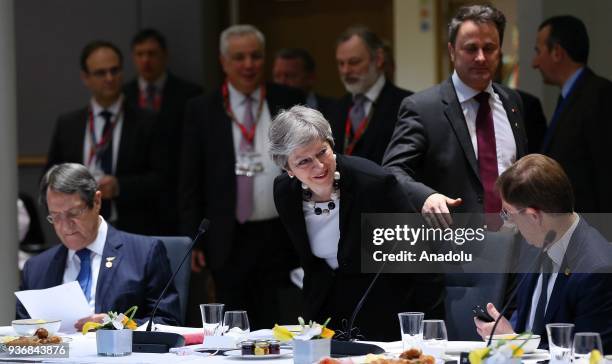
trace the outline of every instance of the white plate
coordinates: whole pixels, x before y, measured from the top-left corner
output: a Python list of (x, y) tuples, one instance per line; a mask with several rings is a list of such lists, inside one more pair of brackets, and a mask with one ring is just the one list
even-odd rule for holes
[(284, 349), (280, 349), (280, 354), (256, 355), (242, 355), (242, 350), (235, 350), (227, 351), (223, 353), (226, 356), (234, 358), (252, 360), (257, 360), (272, 359), (284, 357), (290, 354), (292, 354), (292, 350)]

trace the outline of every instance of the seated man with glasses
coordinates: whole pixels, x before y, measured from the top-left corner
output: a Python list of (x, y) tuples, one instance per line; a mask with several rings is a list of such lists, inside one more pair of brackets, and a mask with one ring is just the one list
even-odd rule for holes
[[(28, 260), (23, 269), (20, 290), (43, 289), (77, 280), (90, 306), (92, 314), (79, 320), (74, 326), (79, 330), (86, 321), (101, 321), (109, 310), (123, 312), (133, 305), (139, 306), (135, 317), (138, 324), (147, 322), (154, 305), (171, 276), (170, 266), (163, 243), (145, 236), (129, 234), (118, 230), (109, 225), (101, 215), (102, 194), (93, 176), (85, 166), (71, 162), (51, 167), (43, 177), (40, 187), (40, 202), (48, 211), (48, 219), (62, 243)], [(169, 325), (179, 325), (179, 299), (175, 287), (171, 285), (161, 301), (154, 320)], [(27, 310), (17, 301), (17, 318), (28, 318)]]
[(58, 118), (50, 146), (47, 165), (45, 171), (55, 164), (70, 162), (83, 164), (96, 176), (102, 200), (101, 214), (107, 222), (119, 229), (133, 233), (159, 234), (159, 198), (150, 198), (161, 194), (163, 179), (166, 169), (167, 144), (160, 139), (155, 129), (155, 117), (152, 113), (141, 110), (127, 102), (122, 94), (123, 77), (122, 68), (122, 54), (114, 44), (106, 41), (92, 41), (83, 48), (80, 59), (81, 78), (92, 97), (85, 107), (62, 115)]
[[(612, 247), (598, 231), (589, 225), (584, 217), (574, 212), (574, 198), (571, 183), (559, 163), (544, 155), (532, 154), (522, 158), (505, 171), (498, 179), (496, 185), (502, 200), (501, 218), (516, 226), (530, 247), (531, 252), (523, 252), (521, 263), (535, 264), (538, 253), (539, 268), (534, 268), (533, 273), (527, 272), (517, 289), (517, 310), (510, 321), (502, 318), (494, 334), (520, 333), (527, 331), (542, 336), (540, 347), (547, 347), (546, 323), (575, 323), (575, 332), (598, 332), (601, 336), (605, 352), (612, 352), (612, 273)], [(474, 318), (478, 333), (484, 338), (490, 335), (493, 324)], [(490, 302), (487, 306), (488, 313), (496, 320), (500, 313)]]

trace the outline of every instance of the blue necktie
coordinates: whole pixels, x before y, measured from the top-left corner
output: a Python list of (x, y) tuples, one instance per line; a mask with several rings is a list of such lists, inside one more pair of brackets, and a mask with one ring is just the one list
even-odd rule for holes
[(87, 247), (76, 252), (79, 257), (81, 262), (80, 269), (77, 279), (81, 288), (83, 291), (88, 302), (89, 302), (91, 293), (92, 280), (91, 265), (91, 251)]

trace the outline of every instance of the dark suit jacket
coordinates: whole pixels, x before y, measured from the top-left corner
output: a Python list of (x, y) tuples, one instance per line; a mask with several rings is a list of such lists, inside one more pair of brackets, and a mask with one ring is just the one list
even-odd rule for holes
[[(412, 92), (397, 87), (387, 79), (378, 98), (373, 105), (373, 111), (367, 129), (355, 146), (352, 155), (359, 156), (371, 160), (380, 165), (383, 160), (383, 156), (392, 136), (394, 128), (396, 124), (398, 111), (401, 103), (404, 98), (411, 95)], [(352, 102), (352, 95), (346, 94), (338, 103), (335, 111), (331, 118), (332, 129), (335, 142), (335, 151), (340, 154), (344, 153), (345, 125)]]
[[(190, 99), (202, 93), (202, 88), (196, 85), (181, 79), (168, 72), (162, 93), (161, 106), (157, 116), (156, 128), (161, 139), (155, 143), (162, 143), (167, 145), (168, 154), (164, 177), (165, 177), (164, 194), (161, 195), (160, 212), (162, 217), (160, 234), (171, 235), (178, 235), (178, 183), (180, 172), (180, 164), (184, 113), (186, 102)], [(127, 102), (135, 108), (139, 108), (139, 91), (138, 80), (136, 79), (124, 86), (124, 94)]]
[(610, 166), (610, 140), (612, 136), (612, 117), (609, 110), (612, 97), (612, 82), (596, 75), (590, 69), (586, 68), (569, 95), (559, 116), (557, 124), (548, 147), (543, 153), (559, 162), (571, 180), (575, 196), (575, 210), (582, 213), (612, 212), (612, 170)]
[(547, 124), (540, 100), (536, 97), (528, 93), (521, 90), (515, 89), (515, 90), (519, 95), (522, 101), (523, 107), (523, 117), (528, 144), (528, 153), (538, 153), (541, 151), (541, 147), (547, 128)]
[[(203, 240), (202, 246), (207, 257), (207, 264), (214, 270), (222, 268), (231, 250), (236, 228), (236, 193), (235, 156), (232, 129), (232, 122), (228, 116), (224, 107), (222, 94), (220, 88), (210, 94), (190, 100), (186, 106), (185, 119), (184, 140), (179, 197), (181, 232), (191, 236), (196, 230), (202, 218), (207, 217), (211, 222), (211, 226)], [(279, 110), (303, 103), (301, 93), (289, 88), (273, 84), (266, 84), (266, 99), (272, 118)]]
[[(274, 186), (275, 203), (281, 219), (297, 251), (305, 273), (303, 290), (305, 302), (305, 312), (307, 319), (323, 321), (328, 317), (333, 318), (330, 327), (341, 329), (341, 319), (350, 319), (352, 312), (375, 275), (361, 273), (361, 213), (373, 213), (412, 212), (403, 190), (399, 186), (395, 177), (371, 161), (357, 157), (337, 155), (337, 169), (340, 173), (340, 239), (338, 243), (338, 268), (333, 271), (324, 260), (313, 255), (307, 233), (302, 206), (301, 182), (296, 178), (290, 179), (286, 173), (276, 178)], [(442, 277), (435, 274), (384, 274), (379, 277), (355, 322), (367, 340), (398, 340), (399, 327), (397, 313), (407, 311), (424, 311), (429, 318), (444, 318)]]
[[(549, 323), (567, 322), (575, 324), (574, 332), (600, 332), (605, 353), (612, 351), (612, 274), (596, 273), (597, 272), (610, 272), (612, 264), (611, 246), (601, 234), (581, 218), (571, 238), (547, 306), (544, 322)], [(517, 297), (517, 306), (515, 332), (524, 332), (527, 321), (535, 288), (539, 274), (529, 274), (519, 289)], [(547, 332), (537, 333), (542, 335), (541, 346), (547, 347)], [(525, 259), (532, 262), (534, 259)]]
[(317, 104), (317, 110), (323, 114), (325, 118), (329, 120), (333, 115), (335, 108), (335, 103), (337, 102), (335, 99), (328, 97), (315, 93), (315, 97)]
[[(115, 229), (109, 225), (96, 287), (95, 313), (105, 313), (109, 311), (123, 312), (133, 305), (137, 305), (138, 309), (135, 316), (140, 324), (146, 322), (152, 311), (155, 303), (171, 276), (170, 267), (163, 242), (144, 236), (129, 234)], [(43, 289), (52, 287), (62, 284), (68, 250), (63, 244), (59, 244), (28, 260), (23, 269), (20, 290)], [(180, 321), (180, 313), (179, 298), (173, 283), (161, 301), (154, 321), (170, 325), (178, 325)], [(27, 310), (17, 301), (17, 318), (28, 318)], [(115, 257), (111, 268), (105, 267), (106, 257)]]
[[(158, 220), (158, 202), (161, 191), (163, 170), (167, 153), (163, 145), (156, 145), (153, 127), (154, 120), (152, 115), (138, 110), (124, 102), (123, 123), (115, 173), (120, 189), (119, 196), (113, 200), (116, 204), (118, 215), (116, 227), (122, 230), (134, 233), (152, 234), (157, 232)], [(55, 164), (70, 162), (84, 164), (83, 156), (84, 142), (89, 116), (88, 108), (83, 108), (60, 116), (57, 121), (50, 147), (45, 171)]]
[[(482, 212), (484, 191), (479, 175), (478, 163), (472, 144), (465, 119), (452, 82), (450, 78), (440, 84), (411, 96), (402, 102), (395, 131), (385, 155), (383, 165), (395, 174), (399, 181), (407, 188), (407, 192), (413, 204), (420, 210), (429, 195), (437, 192), (452, 198), (463, 198), (463, 203), (453, 211), (457, 212)], [(521, 100), (515, 92), (498, 84), (493, 84), (494, 91), (498, 94), (505, 108), (516, 142), (517, 159), (526, 154), (527, 149), (525, 133), (521, 115)]]

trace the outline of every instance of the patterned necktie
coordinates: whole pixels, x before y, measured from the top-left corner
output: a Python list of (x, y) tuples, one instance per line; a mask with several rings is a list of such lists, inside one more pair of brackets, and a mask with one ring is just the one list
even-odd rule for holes
[[(113, 114), (107, 110), (102, 110), (99, 114), (105, 121), (101, 139), (108, 134), (109, 138), (104, 150), (99, 154), (100, 162), (100, 166), (105, 175), (112, 175), (113, 171), (112, 167), (113, 163), (113, 141), (112, 118)], [(106, 199), (103, 199), (100, 213), (104, 218), (108, 220), (111, 214), (111, 208), (110, 201)]]
[(543, 253), (541, 266), (542, 270), (541, 277), (542, 275), (542, 283), (540, 292), (540, 296), (537, 303), (536, 310), (532, 327), (532, 331), (534, 334), (543, 335), (545, 330), (544, 323), (545, 315), (548, 298), (548, 287), (551, 275), (552, 269), (552, 261), (546, 253)]
[(80, 259), (80, 270), (77, 277), (77, 280), (88, 302), (89, 302), (91, 293), (92, 282), (91, 261), (91, 251), (87, 247), (76, 252), (76, 254)]
[(366, 97), (362, 94), (358, 94), (354, 96), (353, 105), (350, 111), (349, 116), (351, 120), (353, 134), (355, 134), (361, 123), (365, 117), (365, 105)]
[(492, 112), (489, 103), (489, 93), (482, 92), (474, 97), (479, 104), (476, 120), (476, 127), (478, 156), (479, 172), (484, 191), (484, 209), (485, 213), (499, 213), (501, 209), (501, 200), (495, 189), (495, 183), (498, 176), (498, 170), (496, 150), (496, 143), (494, 126)]
[[(237, 220), (241, 223), (246, 222), (253, 212), (253, 176), (237, 175), (237, 199), (236, 214)], [(252, 99), (250, 96), (246, 96), (244, 101), (245, 109), (242, 120), (242, 124), (249, 133), (252, 129), (254, 124), (254, 119), (252, 111)], [(239, 148), (240, 154), (245, 154), (253, 151), (253, 141), (249, 141), (242, 135)]]

